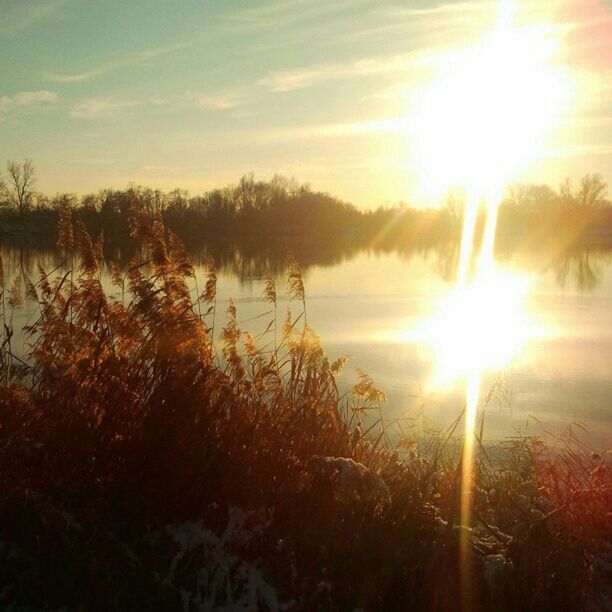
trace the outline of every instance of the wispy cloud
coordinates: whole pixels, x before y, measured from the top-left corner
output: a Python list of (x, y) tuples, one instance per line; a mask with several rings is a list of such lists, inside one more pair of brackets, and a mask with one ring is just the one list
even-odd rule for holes
[(15, 108), (21, 108), (55, 103), (58, 98), (57, 93), (44, 90), (40, 90), (38, 91), (25, 91), (17, 93), (13, 95), (7, 95), (0, 97), (0, 114)]
[(365, 2), (362, 0), (329, 0), (319, 3), (315, 3), (310, 0), (281, 0), (279, 1), (246, 8), (227, 14), (222, 24), (224, 28), (235, 31), (256, 30), (285, 27), (298, 23), (303, 23), (309, 20), (318, 19), (328, 14), (348, 9), (354, 9), (356, 4)]
[(243, 104), (243, 100), (237, 95), (227, 94), (229, 95), (209, 96), (194, 97), (193, 101), (196, 106), (203, 109), (212, 110), (226, 110), (235, 108)]
[(426, 62), (426, 55), (424, 50), (414, 51), (414, 52), (381, 57), (364, 58), (348, 63), (342, 63), (313, 66), (284, 71), (273, 72), (258, 81), (258, 84), (276, 92), (289, 91), (309, 87), (324, 81), (341, 79), (403, 71), (418, 64)]
[(557, 148), (550, 150), (545, 157), (560, 158), (569, 158), (587, 156), (607, 155), (612, 154), (612, 144), (594, 144), (590, 145), (586, 144), (575, 144)]
[(139, 101), (127, 101), (107, 99), (98, 99), (94, 98), (74, 104), (70, 111), (70, 116), (81, 119), (93, 119), (103, 117), (111, 117), (117, 110), (140, 105)]
[(243, 96), (233, 93), (210, 94), (194, 92), (186, 92), (178, 95), (162, 97), (164, 96), (134, 99), (98, 98), (92, 98), (74, 103), (69, 113), (72, 117), (80, 119), (87, 119), (108, 118), (125, 109), (133, 107), (163, 107), (176, 110), (197, 110), (222, 111), (234, 109), (244, 104), (246, 100)]
[(256, 142), (271, 142), (303, 140), (317, 140), (329, 138), (350, 137), (372, 134), (399, 133), (409, 129), (409, 120), (405, 117), (386, 117), (352, 122), (321, 124), (313, 124), (301, 126), (249, 131), (241, 133), (241, 138)]
[(315, 67), (273, 72), (258, 81), (258, 84), (270, 89), (271, 91), (282, 92), (308, 87), (322, 81), (335, 78), (343, 74), (339, 66), (322, 65)]
[(131, 52), (122, 58), (116, 59), (88, 70), (76, 73), (63, 74), (47, 71), (43, 72), (43, 76), (47, 81), (65, 83), (77, 82), (90, 80), (102, 75), (114, 72), (122, 68), (144, 64), (152, 60), (188, 47), (194, 44), (192, 40), (174, 43), (156, 48)]
[(436, 16), (454, 14), (458, 13), (464, 15), (490, 11), (499, 4), (490, 0), (480, 0), (478, 1), (466, 1), (444, 2), (431, 6), (418, 8), (414, 7), (393, 7), (389, 9), (389, 14), (397, 16), (413, 17), (434, 15)]
[(448, 46), (477, 35), (486, 28), (494, 16), (498, 2), (486, 0), (467, 1), (432, 3), (428, 6), (416, 6), (382, 3), (371, 12), (368, 20), (361, 21), (359, 26), (346, 31), (338, 35), (335, 40), (339, 43), (360, 45), (367, 41), (382, 41), (403, 39), (410, 48), (417, 48), (425, 46)]
[(198, 109), (219, 111), (234, 109), (243, 105), (249, 100), (244, 94), (233, 92), (207, 93), (187, 91), (181, 94), (168, 96), (161, 96), (149, 98), (144, 103), (156, 106), (163, 106), (180, 109)]
[(308, 7), (312, 4), (310, 0), (281, 0), (277, 2), (265, 3), (258, 6), (252, 5), (251, 6), (232, 13), (231, 16), (238, 20), (258, 22), (262, 21), (267, 22), (268, 17), (286, 14), (288, 10), (294, 12)]
[(0, 33), (5, 34), (17, 34), (52, 16), (60, 7), (66, 3), (66, 0), (47, 0), (35, 2), (36, 1), (21, 0), (10, 2), (6, 0), (2, 3), (10, 5), (6, 8), (3, 7), (2, 21), (0, 23)]
[(64, 83), (78, 82), (88, 80), (111, 71), (116, 67), (116, 64), (101, 67), (80, 73), (64, 74), (58, 74), (53, 72), (45, 71), (43, 74), (43, 78), (49, 82)]

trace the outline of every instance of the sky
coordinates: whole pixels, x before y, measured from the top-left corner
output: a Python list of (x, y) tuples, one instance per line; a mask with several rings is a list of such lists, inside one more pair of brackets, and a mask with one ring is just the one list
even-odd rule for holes
[[(67, 192), (82, 193), (134, 183), (165, 189), (182, 188), (194, 193), (235, 182), (247, 172), (265, 180), (281, 173), (366, 208), (406, 201), (418, 205), (429, 203), (423, 188), (422, 108), (428, 89), (440, 76), (440, 67), (493, 28), (499, 2), (488, 0), (415, 0), (407, 1), (355, 0), (175, 0), (0, 0), (0, 160), (32, 158), (37, 170), (37, 188), (44, 193)], [(587, 172), (599, 172), (612, 184), (612, 0), (526, 0), (517, 3), (516, 23), (556, 42), (551, 66), (571, 84), (562, 114), (556, 117), (535, 158), (512, 179), (557, 185), (567, 176), (576, 180)], [(523, 101), (535, 94), (525, 90)]]

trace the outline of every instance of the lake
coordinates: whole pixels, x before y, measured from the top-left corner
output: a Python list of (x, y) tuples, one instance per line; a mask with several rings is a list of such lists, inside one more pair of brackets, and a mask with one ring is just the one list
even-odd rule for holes
[[(499, 269), (528, 279), (530, 285), (520, 308), (533, 333), (513, 352), (508, 362), (486, 370), (482, 376), (480, 410), (485, 412), (484, 435), (488, 440), (533, 433), (552, 439), (571, 426), (582, 441), (600, 450), (612, 446), (612, 250), (590, 246), (571, 250), (502, 248), (497, 255)], [(432, 387), (431, 380), (436, 368), (436, 353), (418, 332), (453, 292), (457, 245), (449, 244), (426, 250), (367, 250), (339, 253), (320, 262), (311, 257), (303, 261), (308, 324), (315, 329), (329, 358), (349, 354), (350, 360), (340, 379), (341, 389), (348, 389), (356, 379), (358, 369), (367, 372), (389, 397), (382, 411), (385, 421), (417, 434), (432, 424), (445, 428), (463, 409), (464, 382), (458, 379), (444, 386)], [(271, 321), (270, 305), (262, 299), (266, 273), (271, 273), (279, 283), (278, 326), (290, 305), (295, 316), (301, 312), (301, 303), (289, 301), (284, 288), (284, 261), (277, 256), (241, 255), (239, 251), (217, 255), (211, 248), (197, 250), (194, 259), (202, 288), (206, 259), (211, 251), (219, 262), (216, 333), (220, 331), (224, 309), (230, 297), (236, 302), (241, 328), (261, 334)], [(61, 264), (61, 256), (56, 250), (1, 246), (6, 278), (14, 277), (20, 270), (36, 279), (38, 264), (48, 271)], [(14, 314), (15, 327), (32, 320), (36, 308), (30, 303)], [(16, 352), (25, 353), (23, 334), (15, 333)], [(511, 337), (516, 330), (499, 322), (499, 333)], [(270, 342), (269, 333), (260, 343)], [(104, 281), (110, 284), (109, 275), (105, 272)]]

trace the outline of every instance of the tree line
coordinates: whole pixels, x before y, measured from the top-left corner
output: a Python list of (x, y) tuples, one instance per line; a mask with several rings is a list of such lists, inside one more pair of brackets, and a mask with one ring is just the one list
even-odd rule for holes
[[(162, 218), (165, 224), (188, 242), (205, 240), (253, 242), (310, 240), (316, 246), (327, 242), (368, 244), (413, 243), (433, 243), (457, 237), (461, 227), (463, 200), (460, 193), (450, 194), (438, 209), (418, 209), (406, 203), (364, 211), (337, 198), (281, 176), (276, 176), (268, 181), (257, 180), (251, 175), (243, 176), (237, 184), (194, 195), (178, 188), (169, 192), (138, 186), (130, 186), (125, 189), (103, 189), (96, 193), (81, 195), (64, 193), (48, 196), (36, 191), (35, 167), (31, 159), (20, 163), (8, 161), (5, 175), (0, 175), (0, 236), (6, 239), (21, 236), (54, 237), (60, 209), (70, 208), (92, 233), (104, 232), (109, 241), (120, 241), (129, 237), (129, 218), (136, 210)], [(500, 210), (500, 231), (517, 232), (563, 226), (573, 230), (612, 232), (612, 207), (607, 197), (607, 186), (600, 174), (587, 174), (575, 185), (568, 179), (556, 190), (546, 185), (520, 184), (509, 187)]]

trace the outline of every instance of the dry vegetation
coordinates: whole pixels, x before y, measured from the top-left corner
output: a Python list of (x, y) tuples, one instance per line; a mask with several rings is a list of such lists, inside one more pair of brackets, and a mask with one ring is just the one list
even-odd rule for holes
[[(92, 241), (82, 225), (73, 226), (69, 209), (62, 209), (59, 241), (69, 268), (2, 286), (4, 321), (0, 398), (0, 605), (14, 609), (180, 609), (453, 610), (458, 608), (458, 494), (460, 458), (449, 432), (422, 440), (403, 440), (392, 449), (376, 421), (362, 414), (379, 410), (385, 395), (363, 374), (350, 394), (341, 395), (335, 380), (345, 360), (328, 361), (308, 321), (300, 266), (292, 260), (287, 284), (299, 314), (287, 313), (284, 324), (276, 326), (277, 288), (269, 278), (264, 297), (274, 309), (267, 330), (259, 339), (239, 329), (235, 305), (230, 302), (224, 329), (216, 329), (216, 269), (211, 261), (206, 279), (198, 279), (181, 243), (157, 220), (138, 212), (132, 214), (132, 233), (142, 253), (124, 272), (113, 270), (114, 291), (105, 291), (101, 283), (102, 240)], [(476, 468), (472, 579), (475, 607), (484, 610), (591, 609), (602, 599), (610, 569), (612, 479), (605, 457), (584, 457), (569, 446), (554, 452), (530, 438), (504, 443), (491, 459), (481, 447)], [(11, 350), (10, 312), (23, 298), (38, 302), (40, 317), (29, 325), (30, 349), (24, 363)]]

